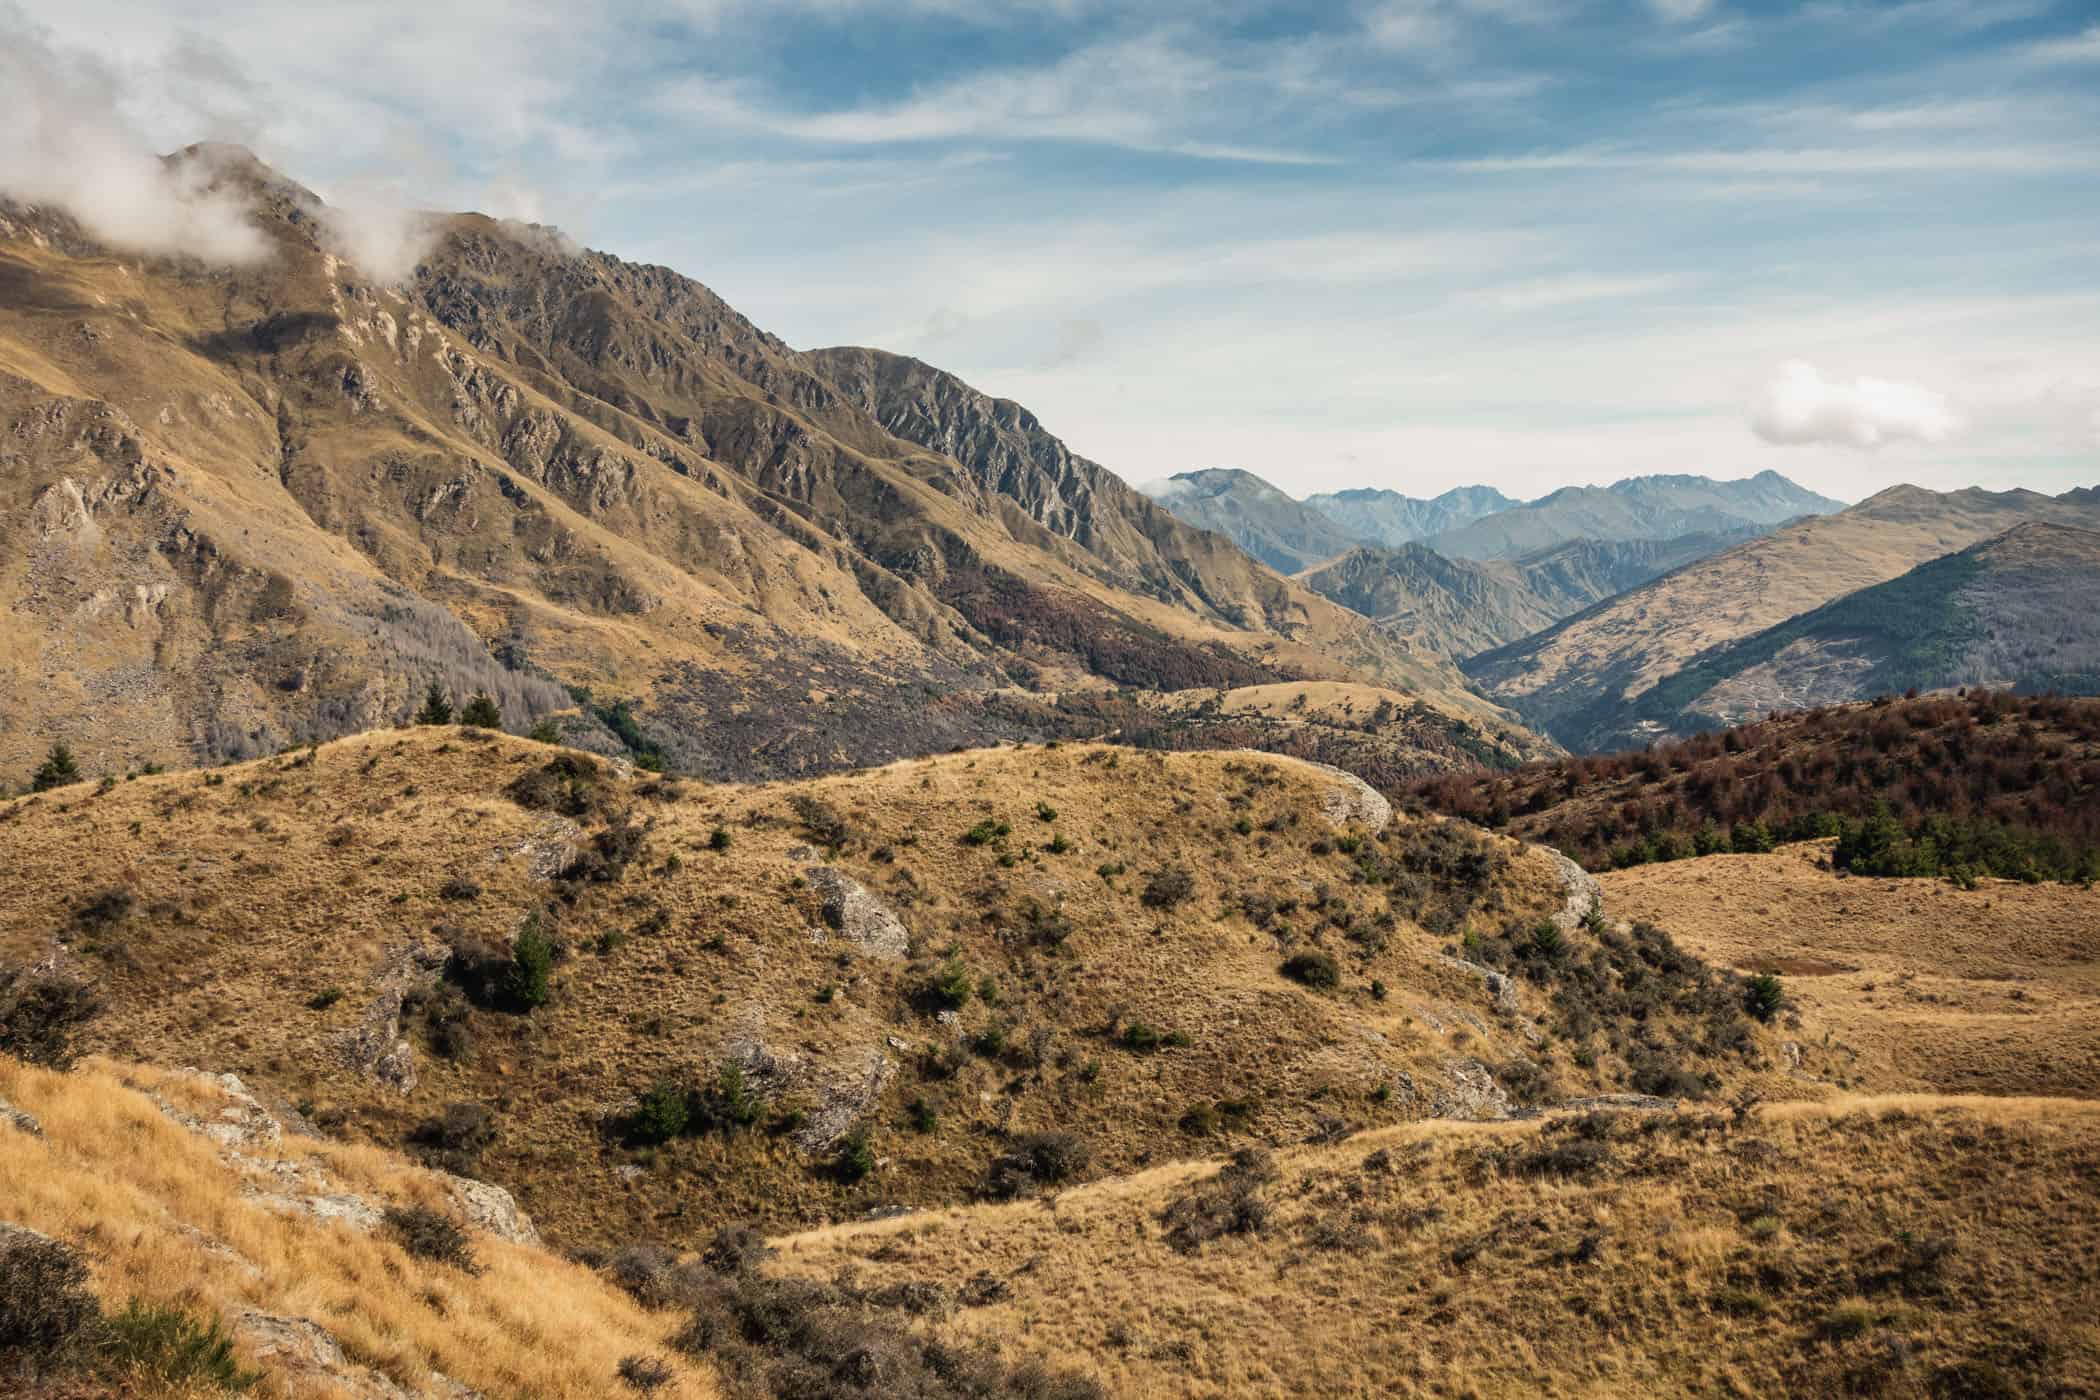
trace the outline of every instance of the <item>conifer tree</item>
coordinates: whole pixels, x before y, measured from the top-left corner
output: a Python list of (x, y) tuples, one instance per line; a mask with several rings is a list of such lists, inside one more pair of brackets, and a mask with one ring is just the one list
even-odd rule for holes
[(415, 716), (415, 723), (424, 726), (442, 726), (452, 722), (453, 710), (449, 699), (440, 682), (434, 678), (429, 685), (423, 705)]
[(44, 763), (33, 773), (32, 791), (41, 792), (78, 782), (81, 776), (77, 763), (69, 748), (61, 741), (53, 744)]
[(459, 722), (466, 726), (485, 729), (499, 729), (503, 726), (500, 710), (495, 700), (485, 690), (476, 692), (461, 711)]

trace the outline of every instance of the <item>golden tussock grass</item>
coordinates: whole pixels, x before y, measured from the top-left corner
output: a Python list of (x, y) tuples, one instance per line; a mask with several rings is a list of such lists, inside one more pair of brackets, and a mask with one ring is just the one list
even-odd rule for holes
[(1272, 1396), (1384, 1395), (1469, 1396), (2086, 1394), (2100, 1383), (2100, 1227), (2091, 1208), (2100, 1167), (2100, 1104), (2063, 1100), (1996, 1101), (1905, 1096), (1766, 1108), (1740, 1120), (1725, 1112), (1485, 1125), (1413, 1124), (1276, 1156), (1266, 1227), (1182, 1253), (1168, 1243), (1160, 1212), (1192, 1186), (1190, 1165), (1069, 1191), (1051, 1201), (957, 1209), (780, 1239), (779, 1269), (818, 1278), (849, 1267), (867, 1283), (958, 1279), (984, 1269), (1007, 1282), (1006, 1299), (961, 1313), (959, 1326), (989, 1342), (1058, 1354), (1092, 1372), (1117, 1395)]
[[(589, 1270), (546, 1251), (475, 1234), (479, 1275), (413, 1257), (386, 1235), (279, 1212), (243, 1195), (243, 1176), (208, 1139), (172, 1121), (148, 1096), (155, 1092), (210, 1121), (227, 1102), (216, 1086), (188, 1075), (94, 1060), (61, 1075), (0, 1058), (0, 1095), (40, 1121), (43, 1137), (0, 1128), (0, 1219), (46, 1233), (79, 1249), (90, 1263), (93, 1290), (112, 1312), (133, 1298), (236, 1321), (249, 1310), (309, 1320), (330, 1333), (351, 1360), (421, 1394), (435, 1371), (489, 1396), (598, 1397), (617, 1392), (616, 1367), (629, 1354), (660, 1354), (667, 1320), (651, 1316)], [(275, 1147), (242, 1146), (252, 1160), (318, 1166), (336, 1191), (354, 1192), (376, 1204), (445, 1206), (447, 1195), (432, 1175), (374, 1148), (287, 1136)], [(266, 1377), (260, 1394), (328, 1394), (324, 1381), (277, 1370)], [(710, 1376), (682, 1362), (676, 1384), (661, 1393), (703, 1398), (717, 1393)]]

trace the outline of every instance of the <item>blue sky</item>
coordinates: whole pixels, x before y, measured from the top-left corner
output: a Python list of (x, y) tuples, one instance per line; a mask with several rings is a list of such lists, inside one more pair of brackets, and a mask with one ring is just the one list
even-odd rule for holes
[(796, 346), (866, 342), (917, 355), (1028, 405), (1077, 448), (1137, 481), (1196, 466), (1241, 465), (1298, 492), (1377, 484), (1420, 495), (1477, 480), (1520, 494), (1654, 470), (1739, 475), (1771, 468), (1848, 499), (1896, 482), (2061, 488), (2100, 481), (2100, 10), (2094, 0), (1388, 0), (1326, 5), (890, 0), (614, 0), (602, 5), (367, 3), (304, 13), (254, 0), (152, 5), (73, 0), (15, 13), (54, 46), (91, 52), (118, 75), (125, 121), (161, 148), (206, 135), (241, 140), (333, 199), (472, 208), (557, 222), (590, 245), (687, 271)]

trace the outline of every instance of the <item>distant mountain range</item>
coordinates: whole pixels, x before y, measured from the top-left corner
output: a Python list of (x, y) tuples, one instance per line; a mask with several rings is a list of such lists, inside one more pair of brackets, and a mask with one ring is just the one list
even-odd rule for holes
[(1516, 558), (1577, 539), (1609, 541), (1666, 540), (1701, 534), (1726, 534), (1752, 527), (1773, 527), (1795, 518), (1841, 511), (1843, 503), (1806, 490), (1771, 470), (1742, 480), (1720, 481), (1693, 475), (1663, 475), (1629, 478), (1605, 487), (1567, 487), (1534, 501), (1485, 516), (1429, 538), (1428, 543), (1442, 553), (1456, 557), (1479, 559)]
[(1462, 486), (1425, 501), (1385, 489), (1363, 488), (1311, 495), (1304, 502), (1336, 523), (1353, 537), (1372, 544), (1394, 547), (1430, 537), (1520, 504), (1493, 488), (1484, 486)]
[(1389, 549), (1362, 546), (1298, 576), (1311, 589), (1372, 619), (1413, 646), (1461, 659), (1530, 635), (1592, 605), (1755, 534), (1747, 527), (1729, 534), (1696, 534), (1665, 541), (1572, 541), (1514, 560), (1475, 561), (1449, 558), (1418, 542)]
[[(1465, 670), (1491, 694), (1578, 752), (1621, 747), (1804, 701), (1872, 695), (1880, 687), (1978, 682), (2061, 684), (2082, 673), (2082, 622), (2068, 617), (2081, 593), (2078, 572), (2092, 566), (2081, 533), (2100, 528), (2100, 490), (2084, 488), (2052, 497), (2028, 491), (1940, 493), (1899, 485), (1835, 515), (1799, 521), (1688, 565), (1561, 621), (1543, 632), (1465, 661)], [(2070, 535), (2019, 535), (1962, 563), (1943, 560), (2030, 522), (2074, 527)], [(1922, 612), (1911, 606), (1958, 582), (1982, 591)], [(1940, 561), (1887, 593), (1847, 598)], [(1894, 617), (1901, 608), (1907, 619), (1894, 630), (1868, 619)], [(2030, 611), (2019, 606), (2023, 588), (2038, 601)], [(1803, 616), (1843, 600), (1811, 624)], [(1999, 635), (1976, 641), (1978, 627)], [(1805, 632), (1784, 630), (1798, 619)]]

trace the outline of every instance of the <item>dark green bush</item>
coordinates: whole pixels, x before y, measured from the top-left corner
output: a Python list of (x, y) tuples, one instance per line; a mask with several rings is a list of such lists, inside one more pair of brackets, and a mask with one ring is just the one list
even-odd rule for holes
[(1285, 960), (1280, 969), (1284, 975), (1309, 987), (1322, 990), (1333, 989), (1339, 985), (1341, 977), (1339, 965), (1332, 956), (1318, 950), (1306, 950), (1294, 954)]
[(390, 1206), (382, 1216), (384, 1227), (408, 1253), (418, 1258), (456, 1268), (468, 1274), (478, 1274), (481, 1270), (469, 1236), (456, 1222), (442, 1213), (420, 1205)]

